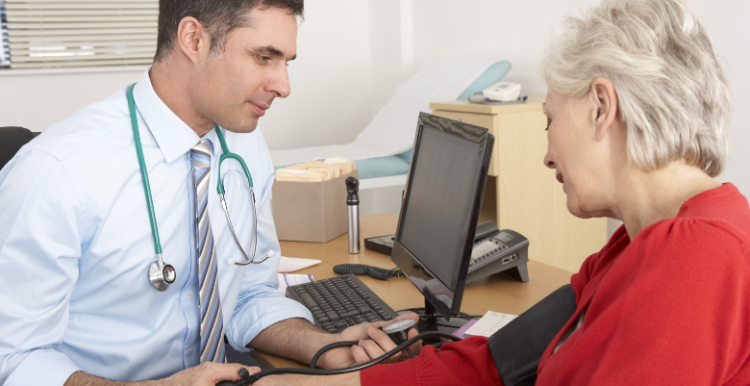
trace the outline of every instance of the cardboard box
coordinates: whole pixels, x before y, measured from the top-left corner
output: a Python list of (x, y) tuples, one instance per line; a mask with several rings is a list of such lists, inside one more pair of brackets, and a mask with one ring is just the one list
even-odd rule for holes
[(279, 240), (290, 241), (318, 242), (322, 243), (327, 242), (347, 232), (348, 228), (347, 207), (346, 203), (347, 193), (345, 183), (346, 178), (353, 176), (358, 179), (358, 171), (354, 170), (350, 173), (322, 182), (280, 181), (274, 181), (272, 193), (272, 207), (273, 215)]

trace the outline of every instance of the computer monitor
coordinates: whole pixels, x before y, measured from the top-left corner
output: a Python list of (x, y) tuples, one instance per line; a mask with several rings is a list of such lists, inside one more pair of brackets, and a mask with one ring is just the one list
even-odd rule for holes
[(485, 128), (420, 112), (413, 153), (391, 257), (395, 263), (425, 297), (425, 315), (442, 316), (446, 321), (459, 312), (474, 242), (475, 233), (487, 178), (494, 137)]

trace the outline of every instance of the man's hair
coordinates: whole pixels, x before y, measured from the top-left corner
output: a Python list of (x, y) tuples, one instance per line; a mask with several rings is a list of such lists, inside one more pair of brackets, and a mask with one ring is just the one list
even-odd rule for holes
[(180, 21), (186, 17), (193, 17), (198, 20), (211, 36), (211, 52), (216, 55), (220, 55), (223, 51), (227, 37), (235, 28), (251, 26), (252, 20), (248, 19), (249, 11), (257, 7), (275, 7), (288, 10), (291, 15), (302, 17), (304, 12), (304, 0), (159, 0), (159, 9), (157, 48), (154, 61), (158, 61), (167, 57), (174, 48), (174, 42)]
[(594, 7), (582, 17), (569, 17), (565, 20), (563, 33), (548, 45), (541, 69), (550, 92), (566, 97), (582, 97), (589, 92), (592, 81), (600, 76), (613, 82), (618, 95), (618, 103), (622, 118), (627, 126), (627, 151), (629, 160), (645, 170), (654, 171), (666, 166), (673, 161), (681, 159), (713, 176), (717, 176), (725, 167), (728, 156), (728, 136), (733, 108), (733, 104), (725, 74), (715, 55), (711, 42), (704, 28), (688, 8), (685, 0), (604, 0), (600, 7)]

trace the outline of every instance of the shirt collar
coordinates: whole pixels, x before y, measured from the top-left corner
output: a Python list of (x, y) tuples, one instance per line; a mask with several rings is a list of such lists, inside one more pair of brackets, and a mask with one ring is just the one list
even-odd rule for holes
[(167, 163), (171, 162), (188, 152), (200, 139), (194, 131), (170, 110), (168, 106), (161, 100), (154, 90), (149, 76), (150, 66), (136, 85), (133, 91), (136, 107), (156, 141)]

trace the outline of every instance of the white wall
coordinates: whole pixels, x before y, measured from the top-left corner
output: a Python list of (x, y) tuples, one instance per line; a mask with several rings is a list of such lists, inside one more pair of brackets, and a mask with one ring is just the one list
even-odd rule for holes
[(25, 127), (33, 131), (42, 131), (52, 124), (89, 104), (103, 99), (113, 94), (126, 85), (138, 81), (146, 67), (134, 68), (57, 70), (0, 70), (0, 126), (18, 126)]
[[(351, 142), (373, 116), (369, 17), (370, 2), (366, 0), (327, 0), (323, 1), (308, 1), (306, 5), (306, 20), (299, 26), (297, 59), (288, 66), (293, 91), (289, 98), (276, 100), (260, 124), (270, 148), (278, 149)], [(0, 70), (0, 126), (23, 126), (35, 131), (42, 131), (50, 125), (92, 102), (103, 99), (128, 84), (139, 80), (145, 67), (135, 68), (27, 71)], [(393, 86), (401, 82), (400, 78)]]
[[(415, 68), (430, 59), (457, 57), (495, 57), (509, 60), (514, 66), (505, 79), (523, 84), (525, 93), (545, 93), (546, 89), (536, 73), (537, 64), (545, 44), (565, 14), (599, 4), (600, 0), (527, 0), (523, 1), (497, 0), (413, 0)], [(745, 151), (750, 144), (750, 73), (750, 29), (747, 25), (750, 15), (750, 1), (726, 0), (688, 0), (689, 5), (707, 30), (714, 43), (714, 48), (728, 72), (736, 106), (731, 138), (729, 166), (719, 180), (734, 182), (746, 196), (750, 197), (750, 152)]]
[[(270, 148), (278, 149), (348, 142), (354, 139), (374, 115), (390, 98), (398, 85), (417, 70), (426, 60), (438, 58), (493, 58), (509, 60), (514, 66), (506, 79), (524, 84), (524, 93), (543, 93), (547, 90), (536, 74), (536, 67), (545, 42), (564, 14), (599, 3), (599, 0), (325, 0), (307, 1), (306, 20), (300, 25), (298, 41), (299, 59), (289, 66), (293, 94), (287, 99), (277, 101), (260, 123)], [(85, 71), (57, 73), (0, 71), (0, 126), (19, 125), (39, 131), (83, 106), (113, 93), (124, 85), (138, 80), (143, 69), (118, 69), (104, 72)], [(750, 153), (744, 150), (750, 142), (750, 46), (750, 31), (747, 26), (750, 15), (750, 0), (688, 0), (689, 4), (707, 29), (717, 51), (728, 71), (736, 105), (731, 144), (731, 161), (721, 180), (734, 182), (746, 196), (750, 195)]]

